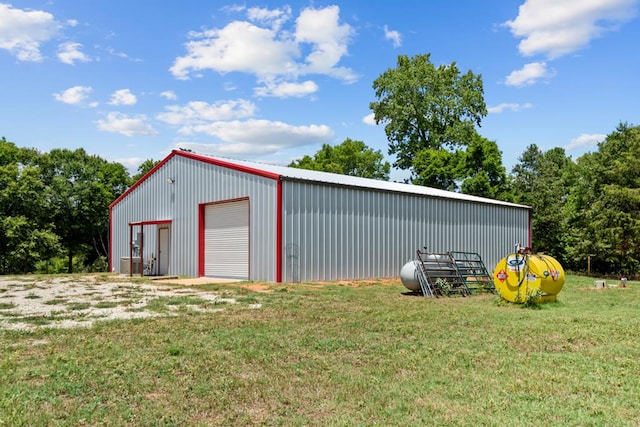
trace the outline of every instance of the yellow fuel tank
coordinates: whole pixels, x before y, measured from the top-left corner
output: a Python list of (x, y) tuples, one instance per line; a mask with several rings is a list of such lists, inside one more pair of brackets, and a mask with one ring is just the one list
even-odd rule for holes
[(516, 303), (523, 303), (531, 296), (535, 296), (534, 302), (555, 301), (564, 284), (565, 278), (564, 270), (558, 261), (549, 255), (541, 254), (523, 254), (513, 253), (502, 259), (497, 265), (494, 271), (494, 285), (503, 299)]

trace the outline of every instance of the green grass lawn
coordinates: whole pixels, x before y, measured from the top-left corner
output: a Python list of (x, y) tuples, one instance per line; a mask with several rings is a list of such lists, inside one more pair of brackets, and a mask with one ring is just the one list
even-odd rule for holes
[[(91, 328), (0, 333), (0, 425), (225, 425), (410, 426), (432, 425), (489, 426), (613, 426), (640, 425), (640, 283), (631, 282), (628, 288), (593, 289), (593, 279), (570, 276), (556, 303), (545, 304), (536, 309), (502, 303), (493, 295), (431, 299), (407, 295), (402, 284), (318, 285), (306, 284), (272, 285), (272, 293), (243, 293), (239, 304), (225, 304), (220, 312), (181, 311), (174, 317), (102, 322)], [(216, 289), (229, 290), (233, 285), (215, 285)]]

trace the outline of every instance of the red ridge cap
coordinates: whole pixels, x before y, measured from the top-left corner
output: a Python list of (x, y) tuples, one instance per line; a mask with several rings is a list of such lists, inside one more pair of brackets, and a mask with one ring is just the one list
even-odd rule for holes
[(190, 152), (173, 150), (172, 153), (178, 155), (211, 164), (224, 167), (235, 170), (271, 179), (279, 180), (281, 175), (250, 167), (241, 165), (211, 157), (197, 154)]

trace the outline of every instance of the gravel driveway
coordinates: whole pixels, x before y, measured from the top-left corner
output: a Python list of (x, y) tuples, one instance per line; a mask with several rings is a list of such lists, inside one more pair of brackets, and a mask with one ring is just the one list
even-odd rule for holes
[(163, 316), (174, 316), (185, 310), (210, 312), (221, 310), (224, 304), (236, 303), (235, 299), (213, 292), (208, 292), (186, 287), (178, 287), (159, 284), (146, 284), (106, 280), (94, 276), (80, 277), (33, 278), (28, 276), (10, 277), (0, 276), (0, 329), (11, 330), (32, 330), (43, 327), (60, 328), (89, 327), (100, 320), (145, 318)]

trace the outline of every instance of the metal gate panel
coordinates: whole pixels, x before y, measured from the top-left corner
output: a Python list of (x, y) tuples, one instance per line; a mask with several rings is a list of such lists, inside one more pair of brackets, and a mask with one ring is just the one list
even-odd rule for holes
[(248, 200), (212, 204), (205, 207), (204, 247), (205, 263), (204, 275), (211, 277), (222, 277), (243, 280), (248, 280), (249, 276), (249, 204)]

